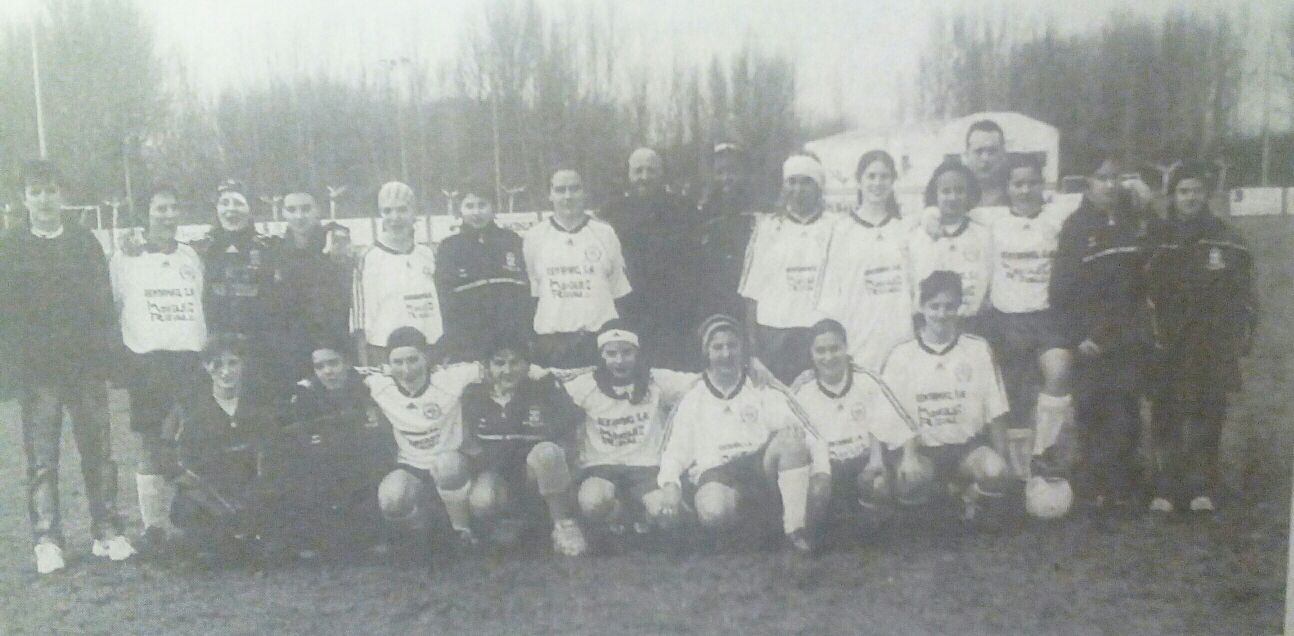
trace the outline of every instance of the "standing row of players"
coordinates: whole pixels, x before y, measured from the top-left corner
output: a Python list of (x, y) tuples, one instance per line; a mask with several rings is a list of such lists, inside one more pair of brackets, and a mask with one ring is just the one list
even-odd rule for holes
[[(660, 156), (643, 148), (629, 158), (632, 191), (589, 218), (578, 171), (558, 169), (550, 182), (554, 215), (520, 237), (493, 224), (490, 193), (469, 187), (462, 203), (463, 229), (433, 252), (413, 240), (414, 192), (390, 182), (377, 195), (382, 230), (370, 249), (351, 248), (343, 227), (322, 225), (312, 196), (298, 191), (283, 200), (288, 234), (272, 239), (254, 232), (245, 186), (223, 182), (211, 236), (194, 247), (176, 242), (177, 195), (164, 187), (152, 194), (146, 226), (106, 266), (93, 238), (61, 221), (61, 178), (49, 164), (33, 164), (21, 184), (31, 221), (0, 242), (0, 280), (11, 297), (33, 301), (6, 307), (3, 328), (22, 388), (30, 500), (38, 571), (62, 568), (56, 481), (61, 408), (73, 414), (94, 525), (93, 554), (119, 560), (134, 552), (114, 511), (115, 469), (107, 452), (102, 379), (111, 374), (130, 390), (132, 425), (144, 443), (137, 480), (146, 540), (156, 543), (171, 519), (209, 546), (233, 537), (288, 536), (337, 510), (363, 510), (376, 482), (376, 510), (415, 539), (426, 537), (428, 491), (435, 489), (460, 540), (472, 544), (484, 526), (500, 542), (515, 534), (514, 502), (545, 502), (557, 551), (576, 555), (587, 548), (577, 517), (614, 533), (675, 525), (686, 508), (707, 528), (726, 528), (747, 508), (780, 508), (789, 545), (806, 551), (829, 500), (853, 514), (889, 503), (921, 503), (952, 481), (964, 517), (1003, 493), (1010, 476), (1034, 472), (1026, 501), (1037, 515), (1064, 514), (1077, 432), (1082, 434), (1084, 494), (1100, 504), (1136, 496), (1137, 401), (1148, 390), (1155, 399), (1156, 478), (1151, 509), (1212, 509), (1212, 465), (1228, 392), (1238, 385), (1236, 361), (1253, 333), (1252, 261), (1239, 236), (1208, 211), (1209, 175), (1187, 167), (1172, 176), (1168, 220), (1154, 218), (1119, 188), (1117, 162), (1102, 161), (1077, 212), (1044, 205), (1042, 166), (1004, 154), (1002, 129), (982, 121), (968, 131), (965, 163), (942, 164), (928, 182), (925, 211), (903, 217), (893, 197), (895, 165), (884, 151), (866, 153), (858, 165), (859, 207), (847, 216), (824, 214), (822, 166), (810, 155), (793, 155), (784, 163), (782, 197), (772, 214), (755, 214), (741, 195), (740, 150), (726, 144), (715, 149), (716, 184), (698, 210), (663, 189)], [(1033, 431), (1032, 460), (1008, 469), (1008, 427)], [(349, 462), (320, 464), (320, 453), (351, 453)], [(593, 369), (559, 380), (548, 371), (574, 367)]]

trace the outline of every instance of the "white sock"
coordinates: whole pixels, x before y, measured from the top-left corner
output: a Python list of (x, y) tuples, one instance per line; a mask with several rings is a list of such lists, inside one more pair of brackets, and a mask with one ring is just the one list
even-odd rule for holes
[(808, 493), (811, 474), (811, 467), (807, 465), (798, 468), (788, 469), (780, 471), (777, 476), (778, 486), (782, 499), (784, 531), (788, 534), (805, 528)]
[(468, 499), (471, 488), (471, 481), (457, 490), (447, 490), (436, 488), (446, 508), (447, 515), (451, 525), (455, 530), (465, 530), (470, 529), (471, 513)]
[(136, 474), (136, 479), (139, 507), (142, 521), (145, 529), (154, 527), (165, 528), (169, 525), (169, 518), (171, 503), (175, 493), (174, 485), (162, 475), (152, 475)]
[(1044, 393), (1039, 393), (1037, 402), (1034, 441), (1032, 454), (1039, 455), (1043, 453), (1057, 442), (1063, 429), (1071, 427), (1074, 421), (1074, 409), (1071, 395), (1055, 396)]

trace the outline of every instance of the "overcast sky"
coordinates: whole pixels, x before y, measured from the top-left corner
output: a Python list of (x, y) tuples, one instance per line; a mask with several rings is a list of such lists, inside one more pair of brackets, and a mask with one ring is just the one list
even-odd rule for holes
[[(549, 15), (566, 15), (590, 5), (613, 7), (621, 57), (627, 65), (642, 64), (663, 71), (677, 64), (704, 64), (714, 52), (731, 53), (746, 42), (794, 56), (799, 68), (799, 106), (806, 115), (831, 115), (841, 111), (855, 121), (891, 120), (901, 87), (910, 85), (933, 14), (970, 10), (1040, 20), (1049, 15), (1065, 29), (1093, 29), (1116, 8), (1155, 17), (1175, 8), (1235, 11), (1240, 2), (1219, 0), (1073, 0), (1043, 2), (1009, 0), (537, 0)], [(262, 80), (270, 75), (325, 67), (348, 75), (365, 68), (375, 73), (379, 60), (402, 57), (424, 58), (434, 65), (457, 55), (463, 31), (480, 23), (482, 0), (136, 0), (156, 26), (161, 53), (176, 55), (188, 65), (191, 83), (211, 94), (230, 84)], [(1253, 42), (1262, 42), (1261, 31), (1286, 3), (1276, 0), (1251, 0)], [(11, 19), (24, 13), (16, 0), (3, 0)]]

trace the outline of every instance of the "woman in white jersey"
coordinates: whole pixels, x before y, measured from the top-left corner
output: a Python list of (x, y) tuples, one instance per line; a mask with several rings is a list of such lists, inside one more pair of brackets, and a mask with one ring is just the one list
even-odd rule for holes
[(699, 334), (708, 365), (701, 382), (686, 393), (669, 421), (657, 482), (663, 492), (662, 516), (672, 518), (678, 514), (683, 502), (682, 480), (686, 477), (695, 488), (692, 505), (702, 526), (713, 531), (728, 530), (742, 520), (738, 505), (746, 501), (758, 506), (771, 505), (780, 494), (783, 529), (789, 547), (800, 554), (813, 551), (807, 526), (807, 505), (812, 476), (820, 483), (829, 480), (830, 463), (826, 449), (787, 392), (770, 387), (760, 388), (749, 381), (743, 331), (733, 318), (716, 314), (703, 322)]
[[(623, 534), (630, 526), (639, 534), (647, 532), (652, 525), (667, 525), (670, 520), (660, 517), (662, 494), (656, 483), (668, 415), (685, 393), (698, 383), (701, 374), (649, 367), (641, 353), (639, 337), (624, 320), (616, 319), (607, 323), (597, 335), (599, 363), (594, 369), (583, 371), (565, 382), (564, 387), (587, 416), (576, 441), (580, 468), (578, 498), (582, 515), (591, 523), (605, 526), (614, 535)], [(770, 372), (757, 360), (752, 358), (750, 370), (753, 381), (758, 387), (774, 382)]]
[(958, 311), (963, 301), (961, 280), (954, 272), (935, 271), (919, 284), (920, 325), (911, 339), (897, 345), (887, 357), (881, 376), (917, 424), (918, 461), (897, 471), (895, 486), (900, 503), (921, 503), (948, 484), (960, 495), (964, 520), (975, 518), (981, 497), (1000, 497), (1007, 482), (1005, 417), (1009, 411), (1004, 388), (985, 339), (961, 332)]
[(887, 483), (893, 483), (893, 475), (887, 474), (886, 453), (899, 456), (898, 465), (906, 475), (916, 469), (916, 426), (887, 385), (875, 374), (853, 363), (845, 328), (836, 320), (824, 319), (814, 326), (810, 354), (815, 368), (802, 374), (792, 387), (792, 394), (828, 448), (831, 462), (830, 488), (811, 492), (810, 519), (819, 520), (830, 510), (833, 518), (852, 517), (876, 508), (893, 495)]
[(975, 318), (979, 313), (989, 285), (990, 263), (990, 237), (988, 231), (970, 218), (969, 211), (976, 206), (980, 195), (978, 183), (973, 173), (959, 162), (951, 159), (937, 167), (927, 185), (925, 192), (925, 206), (937, 206), (939, 223), (935, 232), (929, 232), (923, 227), (913, 228), (908, 241), (910, 282), (914, 286), (935, 271), (950, 271), (957, 274), (962, 281), (964, 300), (959, 311), (960, 315), (970, 319), (962, 326), (966, 331), (977, 332), (978, 323)]
[(1007, 159), (1009, 208), (993, 207), (975, 209), (971, 215), (988, 228), (992, 239), (992, 271), (983, 324), (1001, 367), (1011, 409), (1011, 424), (1014, 428), (1034, 431), (1032, 473), (1040, 478), (1063, 479), (1069, 469), (1074, 409), (1070, 387), (1071, 352), (1067, 349), (1067, 339), (1049, 303), (1049, 285), (1061, 228), (1071, 209), (1054, 205), (1044, 205), (1042, 163), (1029, 155), (1014, 155)]
[(850, 345), (849, 353), (854, 363), (871, 372), (877, 372), (888, 350), (911, 334), (911, 294), (907, 273), (907, 242), (911, 224), (904, 221), (894, 196), (895, 166), (892, 156), (881, 150), (873, 150), (864, 154), (859, 161), (855, 175), (858, 186), (858, 208), (836, 223), (824, 267), (822, 283), (819, 290), (818, 308), (829, 317), (844, 325)]
[(174, 448), (163, 438), (163, 422), (189, 392), (200, 368), (199, 357), (208, 337), (202, 299), (204, 278), (201, 258), (193, 248), (175, 240), (180, 213), (177, 191), (168, 185), (154, 188), (148, 200), (146, 228), (141, 236), (127, 236), (109, 264), (112, 291), (118, 313), (123, 341), (129, 351), (127, 389), (132, 430), (139, 434), (141, 445), (136, 477), (138, 500), (143, 526), (141, 550), (157, 552), (165, 543), (174, 485), (167, 477), (175, 468)]

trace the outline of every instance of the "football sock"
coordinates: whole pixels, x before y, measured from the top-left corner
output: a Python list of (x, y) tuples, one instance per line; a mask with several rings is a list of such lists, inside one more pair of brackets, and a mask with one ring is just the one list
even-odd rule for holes
[(471, 514), (468, 498), (471, 487), (470, 481), (457, 490), (447, 490), (436, 488), (445, 506), (451, 526), (456, 530), (463, 530), (470, 529)]
[(151, 475), (137, 474), (136, 479), (139, 507), (142, 521), (145, 529), (156, 527), (166, 528), (169, 521), (171, 502), (175, 493), (174, 485), (162, 475)]
[(1071, 395), (1055, 396), (1045, 393), (1039, 393), (1037, 401), (1034, 442), (1032, 454), (1039, 455), (1055, 444), (1061, 436), (1063, 430), (1072, 426), (1074, 421), (1074, 407)]
[(783, 521), (785, 533), (789, 534), (805, 527), (809, 484), (811, 475), (811, 467), (806, 465), (801, 467), (783, 470), (778, 473), (777, 480), (783, 506)]

